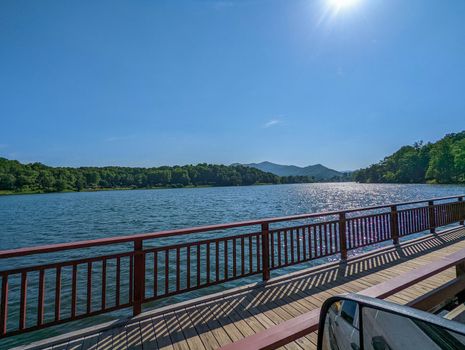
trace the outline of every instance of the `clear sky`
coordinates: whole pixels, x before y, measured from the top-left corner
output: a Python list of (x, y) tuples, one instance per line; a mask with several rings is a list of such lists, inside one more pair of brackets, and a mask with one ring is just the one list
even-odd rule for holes
[(27, 162), (39, 161), (52, 166), (111, 165), (152, 166), (205, 162), (220, 163), (271, 161), (286, 164), (305, 165), (319, 163), (341, 170), (355, 169), (378, 161), (401, 146), (420, 140), (435, 141), (445, 134), (465, 129), (465, 0), (353, 0), (346, 6), (335, 4), (335, 0), (260, 0), (215, 1), (131, 0), (126, 1), (0, 0), (0, 156)]

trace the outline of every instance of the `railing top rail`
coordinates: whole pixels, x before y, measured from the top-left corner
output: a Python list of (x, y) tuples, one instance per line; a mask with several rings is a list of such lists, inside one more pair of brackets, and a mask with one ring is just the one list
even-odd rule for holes
[(288, 216), (269, 218), (230, 223), (201, 226), (190, 228), (167, 230), (150, 233), (145, 233), (81, 241), (55, 244), (20, 248), (0, 251), (0, 259), (11, 258), (30, 255), (85, 248), (104, 245), (117, 244), (154, 239), (179, 235), (184, 235), (203, 232), (208, 232), (248, 226), (260, 225), (266, 223), (275, 223), (287, 221), (307, 219), (334, 215), (338, 215), (342, 213), (349, 213), (387, 208), (394, 206), (401, 206), (417, 204), (443, 200), (464, 198), (465, 195), (460, 195), (406, 202), (357, 208), (352, 208), (341, 210), (315, 213), (301, 214)]

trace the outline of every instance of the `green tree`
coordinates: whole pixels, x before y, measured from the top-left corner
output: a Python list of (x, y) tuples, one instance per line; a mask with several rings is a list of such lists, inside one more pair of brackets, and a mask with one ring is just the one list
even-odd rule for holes
[(14, 175), (10, 174), (0, 174), (0, 189), (3, 190), (14, 190), (15, 188), (16, 179)]
[(452, 176), (454, 172), (454, 158), (451, 152), (451, 148), (448, 141), (444, 140), (437, 143), (432, 147), (430, 154), (430, 160), (428, 168), (426, 174), (426, 178), (435, 182), (440, 183), (452, 183)]
[(189, 185), (190, 181), (190, 179), (187, 170), (180, 168), (174, 168), (171, 175), (172, 176), (171, 183), (177, 185), (181, 185), (186, 186), (184, 185)]

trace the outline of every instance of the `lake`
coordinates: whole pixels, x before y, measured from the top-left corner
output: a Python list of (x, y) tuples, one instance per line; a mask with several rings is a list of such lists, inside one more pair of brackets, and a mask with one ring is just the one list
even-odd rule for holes
[(1, 250), (30, 246), (90, 239), (218, 223), (313, 212), (335, 210), (463, 194), (465, 190), (465, 186), (443, 185), (422, 185), (331, 183), (303, 184), (237, 187), (194, 188), (176, 189), (61, 193), (34, 195), (0, 196), (0, 246)]
[[(65, 193), (34, 195), (0, 196), (0, 250), (40, 245), (75, 241), (195, 226), (322, 211), (328, 211), (465, 194), (465, 186), (447, 185), (367, 184), (345, 183), (317, 183), (311, 184), (276, 185), (264, 186), (173, 189)], [(9, 346), (75, 329), (76, 323), (4, 340), (0, 347)], [(176, 296), (173, 301), (179, 301), (190, 297), (221, 290), (225, 288), (244, 284), (258, 279), (250, 278), (231, 282), (227, 285), (216, 286), (187, 295)], [(26, 264), (37, 264), (45, 262), (44, 257), (32, 256), (23, 261), (11, 259), (0, 263), (0, 270)], [(121, 311), (111, 315), (106, 315), (90, 320), (78, 321), (80, 326), (122, 316)], [(78, 251), (70, 251), (61, 255), (58, 259), (73, 259), (83, 255)], [(306, 266), (296, 266), (280, 273), (284, 273)]]

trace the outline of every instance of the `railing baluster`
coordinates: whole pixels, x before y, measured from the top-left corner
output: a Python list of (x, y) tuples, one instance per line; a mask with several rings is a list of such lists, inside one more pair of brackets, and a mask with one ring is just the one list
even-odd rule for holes
[(252, 236), (249, 236), (249, 246), (248, 244), (249, 252), (249, 273), (252, 273), (253, 269), (253, 262), (252, 241)]
[(458, 209), (459, 214), (459, 218), (463, 219), (459, 221), (460, 226), (461, 225), (464, 225), (465, 213), (465, 206), (463, 205), (463, 201), (464, 197), (459, 197), (458, 199), (459, 205), (457, 206), (459, 210)]
[(45, 290), (45, 270), (41, 269), (39, 273), (39, 282), (38, 286), (39, 288), (38, 297), (38, 308), (37, 321), (37, 325), (40, 326), (43, 324), (44, 320), (44, 310)]
[(102, 263), (101, 283), (101, 309), (104, 310), (106, 309), (106, 280), (107, 260), (103, 258)]
[(77, 264), (73, 264), (72, 277), (72, 285), (71, 289), (72, 293), (71, 302), (71, 318), (75, 318), (76, 314), (77, 293)]
[(281, 266), (282, 262), (282, 255), (281, 250), (282, 252), (281, 236), (281, 232), (283, 231), (277, 231), (277, 235), (278, 249), (278, 266)]
[[(186, 257), (186, 277), (187, 281), (186, 285), (187, 289), (189, 289), (191, 285), (190, 279), (191, 280), (190, 264), (191, 266), (190, 255), (191, 246), (187, 246)], [(208, 280), (207, 281), (208, 283)]]
[(19, 329), (22, 330), (27, 327), (26, 326), (26, 322), (27, 300), (27, 272), (22, 272), (21, 277), (21, 282), (20, 303), (20, 312), (19, 325)]
[(407, 223), (407, 230), (408, 234), (414, 233), (413, 232), (413, 220), (412, 213), (411, 209), (407, 209), (406, 211)]
[(351, 220), (354, 234), (354, 236), (356, 236), (357, 243), (357, 247), (361, 247), (363, 244), (363, 239), (361, 233), (360, 226), (359, 228), (358, 222), (356, 218), (352, 218)]
[(372, 238), (373, 236), (373, 241), (374, 243), (378, 242), (377, 232), (376, 231), (375, 219), (374, 217), (370, 217), (368, 223), (368, 224), (370, 227)]
[(305, 233), (306, 227), (302, 227), (302, 249), (303, 259), (304, 261), (307, 260), (307, 249), (306, 245), (307, 243), (305, 237)]
[(197, 286), (200, 286), (201, 282), (201, 271), (200, 267), (201, 265), (200, 244), (198, 244), (197, 247)]
[[(333, 232), (333, 224), (330, 224), (329, 227), (329, 254), (332, 254), (333, 252), (333, 238), (332, 240)], [(350, 239), (349, 240), (350, 242)]]
[(115, 299), (115, 305), (118, 306), (120, 305), (120, 291), (121, 285), (120, 287), (121, 273), (121, 258), (118, 256), (116, 260), (116, 283), (115, 290), (116, 288)]
[(219, 242), (217, 239), (215, 242), (215, 273), (216, 277), (215, 281), (218, 282), (219, 282)]
[(285, 261), (285, 265), (288, 265), (288, 241), (287, 237), (288, 235), (288, 231), (286, 230), (283, 231), (284, 235), (284, 247)]
[(133, 294), (133, 288), (134, 282), (133, 284), (134, 276), (134, 255), (131, 255), (129, 258), (129, 287), (128, 285), (129, 292), (128, 290), (129, 298), (129, 302), (132, 303), (133, 303), (134, 299)]
[[(135, 239), (134, 242), (134, 285), (133, 289), (134, 293), (133, 304), (133, 316), (140, 314), (142, 310), (142, 303), (145, 297), (145, 256), (143, 250), (143, 239)], [(102, 303), (104, 300), (102, 297)]]
[(227, 240), (228, 239), (224, 240), (224, 279), (227, 280), (228, 278), (228, 242)]
[(346, 260), (347, 258), (346, 237), (346, 217), (345, 212), (341, 212), (339, 215), (339, 236), (341, 251), (341, 260)]
[(378, 226), (378, 221), (376, 216), (372, 216), (374, 217), (371, 217), (371, 222), (373, 233), (374, 239), (375, 237), (375, 242), (379, 242), (380, 240)]
[(260, 255), (261, 257), (260, 250), (261, 250), (260, 245), (260, 235), (256, 235), (256, 257), (257, 271), (260, 271), (261, 269), (261, 262)]
[(91, 313), (92, 309), (92, 262), (88, 262), (87, 267), (87, 314)]
[(289, 230), (290, 238), (290, 249), (291, 263), (293, 263), (295, 262), (294, 253), (294, 231), (292, 228)]
[(0, 335), (5, 335), (7, 331), (8, 308), (8, 275), (6, 274), (2, 274), (2, 290), (0, 308)]
[(245, 273), (245, 240), (243, 236), (241, 238), (241, 274), (244, 275)]
[[(262, 259), (262, 277), (264, 281), (270, 280), (269, 257), (269, 224), (267, 223), (262, 223), (261, 227)], [(258, 240), (258, 235), (257, 238)], [(258, 248), (258, 243), (257, 246)]]
[[(176, 291), (177, 293), (180, 289), (180, 250), (179, 246), (176, 250)], [(200, 245), (198, 245), (198, 249), (200, 249)]]
[(436, 225), (436, 220), (434, 203), (433, 201), (429, 201), (428, 203), (429, 217), (429, 225), (430, 233), (435, 233)]
[(235, 237), (233, 240), (233, 277), (235, 277), (237, 276), (237, 272), (236, 251), (236, 246), (237, 242)]
[(328, 224), (323, 224), (323, 238), (324, 242), (323, 246), (324, 250), (324, 255), (328, 255)]
[(391, 206), (390, 218), (391, 216), (391, 235), (393, 242), (393, 244), (398, 244), (399, 242), (399, 234), (398, 215), (397, 207), (398, 206), (395, 205)]
[(208, 242), (206, 248), (206, 283), (209, 284), (210, 284), (210, 242)]
[(316, 258), (318, 255), (317, 235), (317, 225), (316, 225), (314, 226), (313, 227), (313, 251), (314, 253), (313, 258)]
[(426, 230), (429, 228), (428, 215), (428, 209), (427, 207), (423, 207), (422, 209), (423, 213), (423, 229)]
[(55, 321), (59, 321), (60, 320), (61, 302), (61, 266), (58, 266), (56, 269), (55, 298)]
[(169, 294), (169, 249), (166, 249), (165, 252), (165, 294)]

